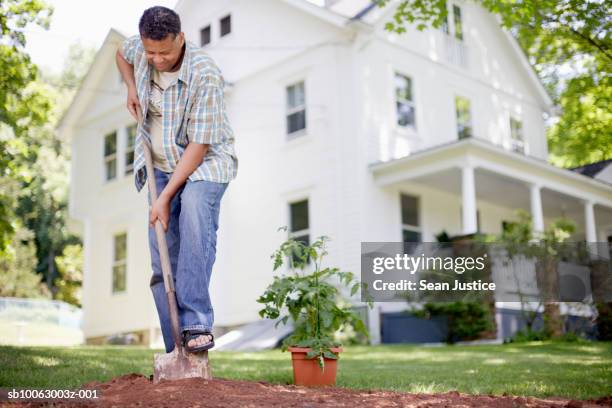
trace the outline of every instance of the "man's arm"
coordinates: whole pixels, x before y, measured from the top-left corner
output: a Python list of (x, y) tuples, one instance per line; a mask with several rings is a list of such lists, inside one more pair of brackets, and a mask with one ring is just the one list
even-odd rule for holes
[(119, 47), (116, 52), (116, 60), (117, 66), (122, 76), (124, 81), (128, 87), (136, 88), (134, 74), (134, 69), (133, 65), (128, 62), (123, 56), (121, 52), (121, 48)]
[(191, 142), (187, 146), (178, 162), (176, 167), (170, 179), (159, 196), (171, 202), (171, 200), (177, 191), (185, 182), (190, 175), (199, 167), (202, 162), (204, 157), (208, 151), (209, 144), (202, 144)]
[(116, 53), (116, 64), (123, 79), (127, 86), (128, 93), (127, 104), (127, 108), (131, 115), (139, 122), (141, 121), (141, 116), (142, 112), (138, 98), (137, 93), (134, 75), (134, 67), (123, 56), (119, 47)]

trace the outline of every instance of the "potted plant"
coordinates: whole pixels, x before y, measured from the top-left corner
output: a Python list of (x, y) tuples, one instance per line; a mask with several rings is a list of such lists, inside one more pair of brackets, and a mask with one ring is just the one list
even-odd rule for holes
[[(363, 284), (357, 281), (352, 273), (329, 267), (321, 268), (322, 258), (328, 254), (325, 247), (329, 238), (321, 235), (315, 242), (309, 245), (292, 238), (287, 239), (271, 256), (274, 261), (274, 272), (288, 260), (289, 273), (274, 277), (273, 281), (256, 301), (266, 306), (258, 312), (261, 317), (277, 319), (275, 327), (280, 323), (286, 324), (291, 318), (295, 331), (282, 342), (281, 349), (292, 353), (294, 385), (335, 385), (337, 360), (342, 349), (335, 337), (342, 330), (352, 328), (356, 334), (362, 334), (369, 340), (369, 334), (362, 320), (341, 297), (339, 290), (332, 281), (337, 278), (340, 284), (350, 288), (350, 293), (352, 297)], [(369, 294), (366, 303), (371, 309), (373, 305)]]

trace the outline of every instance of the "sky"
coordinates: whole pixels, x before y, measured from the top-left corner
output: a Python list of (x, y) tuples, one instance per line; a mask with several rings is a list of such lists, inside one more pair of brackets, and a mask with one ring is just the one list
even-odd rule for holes
[(173, 8), (178, 0), (114, 0), (94, 1), (72, 0), (45, 0), (55, 8), (48, 31), (34, 25), (26, 27), (26, 50), (36, 64), (47, 72), (59, 73), (62, 69), (64, 60), (71, 44), (78, 42), (99, 49), (110, 28), (115, 28), (128, 35), (137, 33), (138, 20), (145, 9), (155, 5), (159, 5)]

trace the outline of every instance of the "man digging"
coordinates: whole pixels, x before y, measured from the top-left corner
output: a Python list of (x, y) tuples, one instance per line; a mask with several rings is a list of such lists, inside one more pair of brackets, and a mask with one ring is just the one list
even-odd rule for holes
[(174, 347), (168, 304), (154, 226), (159, 219), (164, 229), (175, 283), (181, 333), (185, 349), (191, 353), (207, 350), (214, 346), (213, 328), (214, 314), (208, 290), (216, 254), (216, 240), (221, 200), (229, 183), (237, 174), (238, 160), (234, 150), (234, 137), (225, 110), (223, 87), (224, 78), (212, 58), (200, 48), (185, 40), (178, 14), (168, 8), (157, 6), (145, 10), (139, 22), (139, 34), (127, 39), (117, 51), (116, 62), (128, 90), (127, 104), (128, 112), (139, 122), (136, 140), (134, 168), (136, 189), (139, 193), (147, 180), (143, 137), (150, 141), (158, 196), (149, 214), (149, 242), (153, 273), (150, 284), (160, 321), (166, 352), (171, 353)]

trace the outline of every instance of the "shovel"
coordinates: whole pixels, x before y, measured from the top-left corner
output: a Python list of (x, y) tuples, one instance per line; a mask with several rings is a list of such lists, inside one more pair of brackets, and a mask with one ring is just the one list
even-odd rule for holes
[[(211, 380), (212, 376), (208, 360), (208, 350), (196, 353), (190, 353), (185, 350), (182, 344), (179, 326), (178, 308), (176, 298), (175, 289), (165, 234), (161, 221), (157, 219), (155, 223), (155, 229), (163, 275), (164, 284), (168, 302), (173, 336), (175, 346), (172, 352), (154, 355), (154, 375), (153, 382), (157, 383), (162, 380), (173, 380), (196, 377)], [(144, 138), (144, 149), (149, 190), (152, 205), (157, 198), (156, 183), (152, 157), (152, 149), (150, 143)]]

